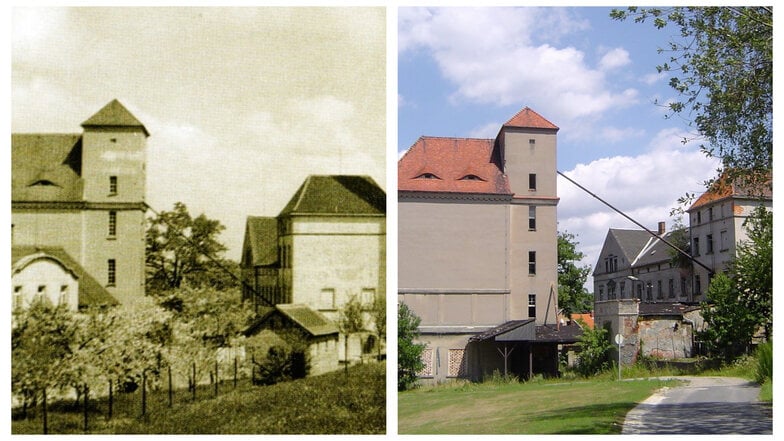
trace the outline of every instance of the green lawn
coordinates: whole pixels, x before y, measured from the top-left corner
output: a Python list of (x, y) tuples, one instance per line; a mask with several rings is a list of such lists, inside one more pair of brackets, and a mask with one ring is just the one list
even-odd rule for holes
[(614, 381), (608, 380), (588, 380), (569, 382), (551, 382), (508, 384), (468, 384), (448, 386), (427, 387), (398, 394), (398, 429), (400, 434), (602, 434), (620, 433), (622, 423), (627, 412), (658, 389), (676, 383), (657, 380)]
[[(133, 397), (117, 394), (112, 419), (107, 419), (107, 403), (102, 400), (91, 403), (89, 418), (89, 433), (128, 434), (382, 434), (386, 432), (385, 363), (373, 363), (350, 367), (347, 381), (343, 370), (315, 377), (268, 386), (252, 386), (245, 380), (235, 390), (230, 382), (222, 384), (217, 398), (209, 387), (200, 388), (195, 402), (186, 391), (177, 391), (173, 406), (168, 408), (168, 397), (165, 391), (150, 393), (146, 416), (142, 417), (137, 392)], [(83, 413), (68, 403), (53, 406), (48, 416), (49, 433), (83, 433)], [(42, 433), (42, 421), (40, 411), (33, 419), (12, 421), (12, 434)]]

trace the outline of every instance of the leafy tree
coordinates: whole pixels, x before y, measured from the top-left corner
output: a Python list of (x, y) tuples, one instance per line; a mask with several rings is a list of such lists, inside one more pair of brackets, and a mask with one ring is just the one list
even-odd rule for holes
[(359, 299), (356, 295), (352, 295), (347, 303), (339, 310), (338, 327), (340, 331), (344, 336), (345, 362), (346, 375), (348, 372), (349, 357), (348, 346), (350, 335), (364, 331), (364, 320), (362, 312), (362, 305)]
[(416, 385), (417, 379), (417, 373), (424, 368), (424, 364), (422, 360), (422, 354), (425, 348), (425, 345), (413, 342), (419, 335), (418, 329), (421, 319), (413, 313), (407, 305), (399, 302), (398, 307), (398, 390), (402, 391), (410, 389)]
[(381, 356), (382, 341), (384, 341), (386, 337), (386, 301), (385, 296), (379, 295), (374, 298), (370, 313), (375, 326), (375, 332), (378, 339), (378, 355)]
[(569, 318), (572, 313), (582, 313), (591, 311), (593, 307), (593, 297), (584, 286), (592, 268), (588, 265), (580, 267), (575, 264), (586, 256), (575, 248), (579, 245), (574, 234), (566, 232), (558, 233), (558, 252), (557, 261), (559, 306)]
[(208, 219), (203, 213), (193, 219), (184, 203), (176, 202), (173, 211), (164, 211), (149, 219), (146, 234), (146, 256), (147, 278), (146, 282), (148, 293), (156, 294), (167, 290), (179, 288), (184, 282), (197, 286), (211, 285), (215, 280), (217, 284), (225, 284), (223, 272), (216, 281), (214, 275), (219, 271), (223, 261), (220, 255), (228, 248), (218, 241), (218, 235), (226, 228), (217, 220)]
[(731, 268), (743, 304), (756, 319), (757, 325), (763, 328), (766, 338), (771, 338), (773, 324), (772, 320), (773, 260), (773, 213), (762, 206), (755, 209), (744, 225), (749, 239), (738, 244), (737, 249), (737, 256)]
[(683, 115), (709, 143), (700, 147), (708, 156), (720, 158), (729, 181), (741, 178), (746, 184), (761, 188), (769, 183), (769, 173), (772, 169), (773, 37), (773, 20), (772, 7), (717, 7), (629, 8), (625, 10), (614, 9), (609, 16), (621, 21), (631, 17), (638, 23), (651, 19), (657, 29), (673, 26), (679, 30), (679, 36), (658, 51), (670, 54), (669, 61), (657, 66), (659, 72), (673, 73), (669, 84), (679, 95), (679, 99), (668, 103), (670, 115)]
[(707, 294), (707, 301), (702, 303), (702, 314), (706, 324), (706, 328), (698, 333), (698, 337), (704, 342), (709, 353), (722, 358), (726, 361), (730, 361), (745, 352), (756, 330), (758, 321), (753, 313), (747, 306), (734, 281), (724, 273), (718, 273), (711, 280)]
[(288, 381), (306, 377), (310, 370), (310, 359), (308, 347), (308, 343), (302, 335), (296, 332), (288, 332), (280, 335), (286, 341), (286, 345), (274, 345), (269, 348), (267, 355), (262, 361), (252, 361), (258, 369), (259, 375), (255, 379), (256, 384), (269, 385), (284, 381)]
[(610, 356), (613, 346), (610, 340), (608, 328), (600, 327), (592, 329), (588, 327), (583, 327), (583, 331), (577, 344), (581, 349), (577, 366), (577, 369), (580, 374), (587, 377), (607, 370), (610, 366)]
[(25, 408), (29, 404), (35, 404), (43, 392), (61, 391), (72, 384), (72, 374), (68, 361), (72, 354), (73, 344), (76, 339), (77, 325), (73, 313), (64, 306), (53, 306), (44, 300), (40, 299), (33, 302), (30, 307), (15, 314), (11, 337), (12, 375), (12, 392), (22, 398)]

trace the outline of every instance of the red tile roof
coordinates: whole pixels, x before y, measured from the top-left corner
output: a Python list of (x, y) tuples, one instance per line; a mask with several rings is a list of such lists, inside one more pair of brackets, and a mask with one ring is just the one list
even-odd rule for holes
[(772, 198), (772, 189), (768, 186), (760, 190), (753, 190), (735, 182), (729, 184), (727, 180), (722, 178), (714, 182), (707, 191), (700, 196), (688, 209), (687, 213), (699, 208), (719, 200), (733, 196), (753, 196), (763, 198)]
[(507, 178), (493, 159), (494, 140), (488, 139), (421, 137), (417, 141), (398, 162), (398, 188), (402, 191), (421, 191), (502, 194), (511, 194)]
[(585, 323), (589, 329), (594, 329), (594, 320), (593, 313), (580, 313), (582, 314), (573, 313), (571, 315), (571, 319), (576, 322), (577, 321), (581, 321)]
[(528, 107), (526, 107), (504, 124), (504, 127), (535, 128), (559, 130), (559, 128), (555, 125)]

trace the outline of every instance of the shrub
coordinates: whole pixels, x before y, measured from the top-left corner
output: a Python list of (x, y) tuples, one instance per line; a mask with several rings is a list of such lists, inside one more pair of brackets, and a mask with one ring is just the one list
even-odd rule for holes
[(756, 370), (756, 382), (762, 383), (766, 380), (772, 379), (773, 373), (773, 358), (772, 341), (768, 341), (758, 346), (756, 354), (757, 361)]
[(255, 378), (254, 384), (269, 385), (306, 377), (309, 371), (309, 360), (306, 352), (301, 348), (296, 347), (289, 349), (282, 346), (273, 346), (269, 350), (266, 358), (260, 362), (255, 362), (259, 372), (259, 376)]
[(413, 342), (419, 336), (418, 329), (421, 319), (412, 312), (405, 303), (398, 304), (398, 390), (401, 391), (413, 388), (417, 383), (418, 378), (417, 373), (425, 367), (421, 357), (422, 353), (426, 347), (422, 344)]
[(483, 378), (483, 383), (499, 384), (515, 384), (519, 383), (518, 377), (514, 375), (506, 375), (501, 374), (499, 370), (495, 369), (490, 375), (485, 375)]
[(577, 371), (584, 376), (590, 376), (606, 370), (611, 366), (609, 358), (610, 352), (613, 347), (608, 337), (609, 331), (605, 328), (596, 328), (592, 329), (586, 328), (581, 335), (580, 340), (577, 344), (581, 349), (577, 366)]

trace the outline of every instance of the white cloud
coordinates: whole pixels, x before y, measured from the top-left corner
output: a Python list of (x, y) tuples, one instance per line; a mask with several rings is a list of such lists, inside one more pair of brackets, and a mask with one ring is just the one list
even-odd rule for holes
[(611, 50), (603, 56), (599, 62), (599, 68), (604, 71), (615, 69), (630, 64), (631, 60), (627, 51), (621, 48), (616, 48)]
[(610, 50), (596, 68), (588, 64), (582, 51), (570, 46), (558, 47), (556, 39), (543, 40), (544, 33), (557, 33), (556, 37), (584, 29), (587, 25), (561, 9), (541, 8), (481, 8), (411, 9), (405, 8), (400, 11), (399, 50), (402, 56), (409, 51), (423, 50), (430, 53), (445, 78), (456, 86), (451, 101), (468, 101), (493, 105), (536, 104), (538, 110), (549, 115), (563, 126), (577, 126), (579, 120), (596, 121), (607, 110), (627, 107), (637, 102), (638, 94), (635, 89), (615, 90), (608, 83), (603, 69), (615, 68), (629, 63), (628, 53), (622, 49)]
[(645, 130), (631, 127), (622, 128), (612, 127), (603, 127), (600, 133), (601, 138), (606, 141), (613, 143), (615, 143), (633, 138), (641, 137), (645, 134)]
[(648, 85), (652, 85), (660, 81), (665, 78), (666, 78), (666, 74), (662, 72), (663, 73), (653, 73), (645, 75), (642, 78), (642, 82)]
[(468, 137), (471, 138), (477, 138), (486, 139), (495, 138), (498, 134), (499, 130), (503, 123), (495, 122), (491, 122), (476, 128), (470, 131)]
[[(655, 230), (659, 221), (666, 221), (669, 228), (674, 220), (669, 217), (670, 210), (676, 207), (678, 198), (688, 192), (701, 193), (704, 189), (703, 182), (713, 176), (718, 165), (717, 161), (707, 158), (692, 145), (685, 149), (681, 141), (684, 133), (671, 130), (663, 130), (655, 135), (649, 144), (646, 152), (637, 156), (618, 156), (599, 159), (586, 164), (579, 164), (565, 174), (590, 191), (650, 229)], [(558, 189), (560, 200), (558, 210), (558, 230), (578, 234), (579, 249), (587, 255), (582, 263), (594, 266), (609, 228), (641, 229), (638, 226), (563, 178), (559, 176)]]

